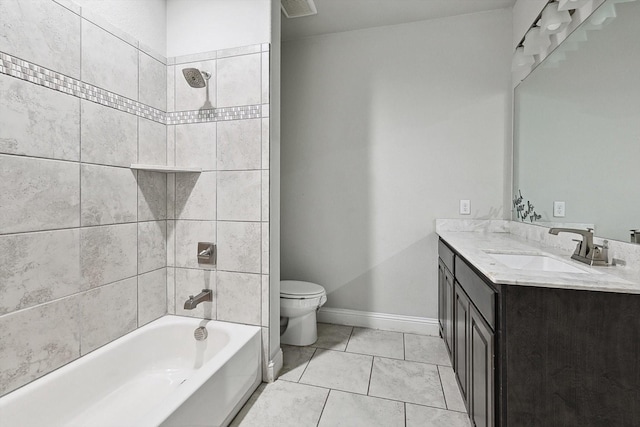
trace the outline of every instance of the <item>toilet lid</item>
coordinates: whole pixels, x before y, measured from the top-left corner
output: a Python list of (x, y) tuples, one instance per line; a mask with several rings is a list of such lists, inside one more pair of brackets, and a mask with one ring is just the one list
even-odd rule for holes
[(321, 286), (317, 284), (309, 282), (289, 280), (280, 281), (280, 295), (284, 297), (297, 298), (310, 298), (319, 296), (325, 294), (325, 289)]

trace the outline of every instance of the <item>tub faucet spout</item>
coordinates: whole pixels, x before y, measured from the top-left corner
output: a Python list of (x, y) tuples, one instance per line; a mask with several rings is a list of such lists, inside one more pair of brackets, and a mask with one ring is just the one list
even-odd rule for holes
[(209, 289), (203, 289), (201, 293), (195, 296), (191, 295), (188, 300), (186, 300), (184, 305), (184, 309), (189, 310), (195, 309), (199, 303), (204, 302), (212, 302), (212, 291)]

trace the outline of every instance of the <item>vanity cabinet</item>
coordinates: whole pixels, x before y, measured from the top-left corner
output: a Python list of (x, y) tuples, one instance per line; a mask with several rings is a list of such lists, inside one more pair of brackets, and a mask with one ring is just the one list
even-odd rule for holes
[(453, 362), (454, 352), (454, 312), (453, 308), (454, 294), (454, 277), (453, 273), (454, 267), (454, 252), (441, 241), (439, 243), (439, 259), (438, 282), (439, 306), (439, 320), (440, 334), (443, 338), (451, 360)]
[[(439, 259), (440, 318), (443, 337), (452, 356), (452, 364), (472, 424), (477, 427), (514, 427), (578, 426), (583, 427), (640, 426), (640, 294), (630, 294), (538, 286), (522, 286), (506, 284), (495, 284), (474, 268), (472, 264), (441, 240), (439, 244)], [(454, 262), (449, 269), (447, 262)]]
[[(471, 419), (477, 427), (489, 427), (495, 425), (495, 403), (494, 399), (495, 377), (495, 364), (494, 339), (496, 291), (479, 276), (472, 269), (461, 257), (457, 256), (447, 245), (440, 241), (439, 254), (440, 319), (443, 323), (443, 337), (452, 357), (452, 364), (463, 398)], [(452, 260), (455, 276), (448, 270), (444, 259)], [(449, 324), (453, 326), (451, 331), (446, 331)], [(447, 281), (448, 273), (453, 276)], [(447, 297), (450, 292), (452, 297)]]

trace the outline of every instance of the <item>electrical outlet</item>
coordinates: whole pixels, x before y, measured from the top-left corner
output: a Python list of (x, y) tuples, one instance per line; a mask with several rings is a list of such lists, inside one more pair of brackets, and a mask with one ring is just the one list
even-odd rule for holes
[(470, 200), (460, 200), (460, 202), (459, 213), (462, 215), (469, 215), (470, 213)]
[(565, 202), (563, 201), (554, 201), (553, 208), (553, 216), (556, 217), (565, 217)]

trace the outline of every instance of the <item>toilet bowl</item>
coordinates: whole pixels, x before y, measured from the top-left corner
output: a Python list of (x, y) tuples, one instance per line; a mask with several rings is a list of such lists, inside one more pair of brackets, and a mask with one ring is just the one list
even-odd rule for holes
[(317, 339), (317, 335), (316, 312), (327, 300), (325, 288), (317, 284), (303, 281), (286, 280), (280, 282), (280, 308), (281, 324), (286, 325), (286, 329), (281, 334), (281, 343), (296, 346), (304, 346), (313, 344)]

